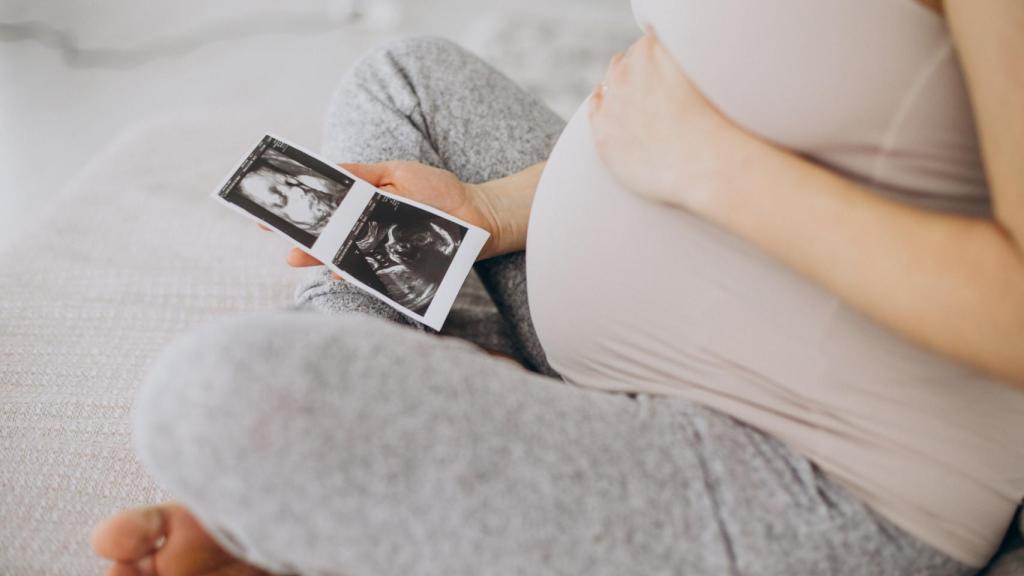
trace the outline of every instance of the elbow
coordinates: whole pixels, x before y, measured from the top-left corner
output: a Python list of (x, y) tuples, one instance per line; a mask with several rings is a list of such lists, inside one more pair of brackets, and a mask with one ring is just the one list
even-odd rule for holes
[(1004, 211), (999, 210), (997, 205), (995, 216), (995, 225), (993, 228), (1006, 244), (1011, 247), (1016, 257), (1017, 262), (1021, 268), (1024, 268), (1024, 215), (1006, 215)]
[(1013, 341), (1010, 352), (1011, 358), (1010, 369), (1007, 376), (1010, 381), (1019, 388), (1024, 389), (1024, 286), (1021, 286), (1015, 308), (1016, 314), (1016, 337)]
[(1008, 299), (1008, 305), (1006, 309), (1008, 313), (1009, 329), (1006, 334), (1008, 336), (1002, 343), (996, 342), (996, 346), (1001, 350), (1002, 360), (999, 365), (998, 375), (1016, 387), (1024, 390), (1024, 256), (1019, 261), (1018, 273), (1014, 274), (1014, 281)]
[(973, 358), (975, 366), (1017, 388), (1024, 390), (1024, 246), (1019, 245), (1005, 227), (997, 226), (988, 229), (1000, 237), (995, 243), (985, 243), (991, 249), (979, 251), (976, 263), (981, 265), (973, 270), (976, 274), (973, 294), (967, 297), (974, 301), (973, 309), (979, 312), (970, 328), (973, 354), (965, 354), (962, 358)]

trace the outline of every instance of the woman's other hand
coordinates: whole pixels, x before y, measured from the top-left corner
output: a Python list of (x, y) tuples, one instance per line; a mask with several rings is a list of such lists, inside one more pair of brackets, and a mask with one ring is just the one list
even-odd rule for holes
[[(423, 203), (484, 229), (491, 235), (480, 257), (485, 258), (491, 256), (497, 241), (497, 227), (494, 223), (493, 211), (478, 186), (464, 183), (451, 172), (412, 161), (389, 161), (375, 164), (341, 164), (341, 167), (378, 188), (409, 199)], [(298, 267), (315, 266), (323, 264), (310, 255), (294, 247), (287, 256), (288, 265)]]
[(626, 188), (649, 199), (698, 212), (731, 168), (736, 145), (749, 136), (721, 114), (699, 91), (652, 32), (648, 31), (623, 54), (617, 54), (610, 62), (604, 82), (591, 95), (590, 120), (598, 153), (615, 178)]

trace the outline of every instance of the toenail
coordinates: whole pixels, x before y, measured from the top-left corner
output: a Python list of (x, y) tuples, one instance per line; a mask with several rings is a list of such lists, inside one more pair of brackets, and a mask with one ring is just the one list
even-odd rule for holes
[(159, 508), (151, 507), (144, 509), (140, 519), (144, 529), (145, 529), (148, 534), (163, 534), (163, 515)]

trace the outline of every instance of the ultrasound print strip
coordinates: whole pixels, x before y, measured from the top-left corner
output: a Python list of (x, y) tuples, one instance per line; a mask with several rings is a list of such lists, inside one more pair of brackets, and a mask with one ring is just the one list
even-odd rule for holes
[(371, 185), (299, 148), (267, 135), (242, 161), (215, 195), (225, 205), (288, 236), (301, 250), (326, 263), (331, 270), (389, 304), (400, 312), (436, 330), (441, 329), (458, 293), (488, 237), (487, 232), (430, 207), (376, 189)]
[(421, 316), (426, 313), (449, 269), (468, 230), (465, 226), (433, 213), (386, 196), (375, 193), (367, 204), (348, 237), (336, 254), (333, 260), (334, 265), (408, 310)]

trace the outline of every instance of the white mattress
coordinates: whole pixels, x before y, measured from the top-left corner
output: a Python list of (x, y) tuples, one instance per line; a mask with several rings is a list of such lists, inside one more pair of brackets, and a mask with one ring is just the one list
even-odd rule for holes
[(249, 125), (216, 119), (165, 119), (132, 131), (95, 159), (30, 233), (0, 255), (0, 445), (0, 575), (99, 574), (104, 564), (93, 558), (88, 545), (89, 529), (102, 517), (125, 506), (159, 501), (164, 497), (146, 476), (132, 454), (127, 416), (135, 388), (148, 363), (165, 343), (187, 328), (219, 316), (288, 305), (298, 273), (287, 268), (282, 260), (287, 245), (206, 198), (260, 134)]

